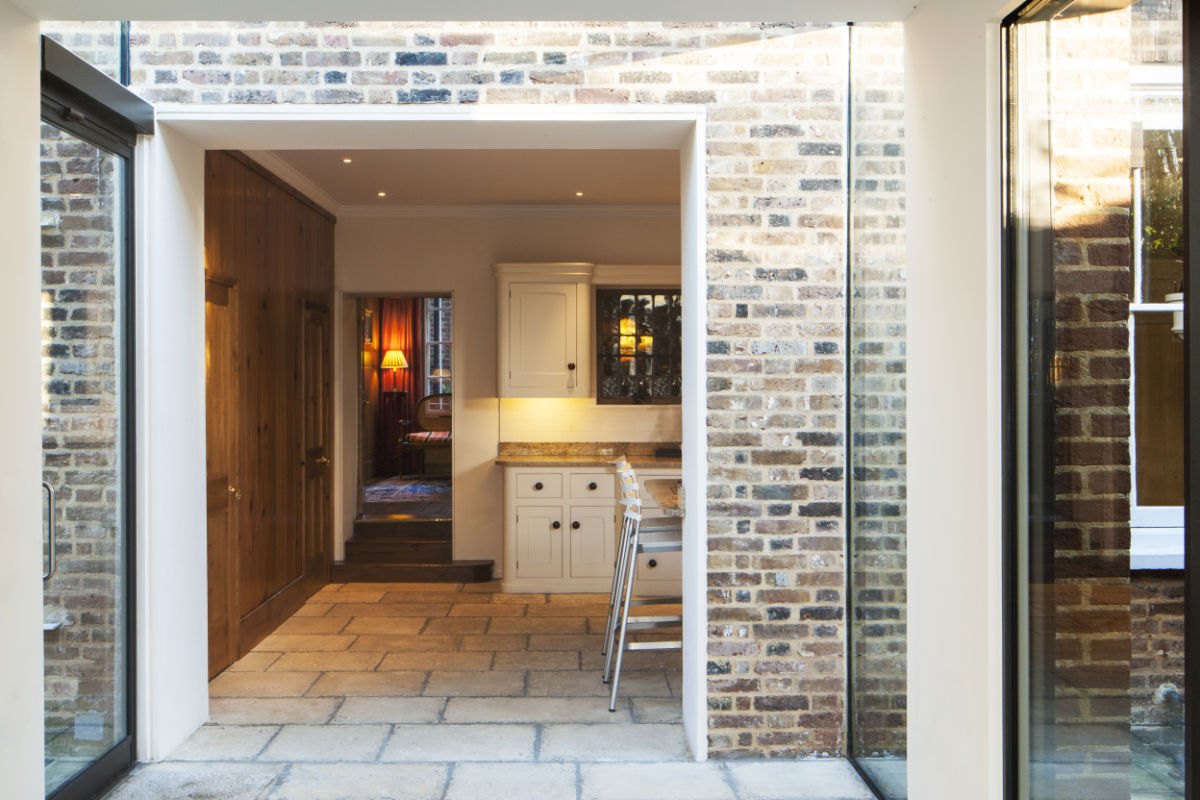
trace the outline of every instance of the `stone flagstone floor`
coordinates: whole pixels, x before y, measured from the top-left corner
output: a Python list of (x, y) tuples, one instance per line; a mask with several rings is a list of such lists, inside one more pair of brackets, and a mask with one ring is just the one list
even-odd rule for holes
[(694, 762), (687, 750), (680, 721), (681, 672), (678, 651), (627, 653), (617, 712), (608, 712), (600, 651), (606, 611), (605, 595), (502, 594), (497, 584), (358, 584), (326, 586), (258, 647), (210, 683), (210, 721), (163, 762), (139, 765), (104, 800), (545, 800), (870, 800), (871, 795), (845, 761)]

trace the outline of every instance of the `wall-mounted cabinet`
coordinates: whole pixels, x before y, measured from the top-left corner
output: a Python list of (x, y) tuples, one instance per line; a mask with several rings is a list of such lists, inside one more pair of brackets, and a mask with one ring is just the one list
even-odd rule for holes
[(498, 384), (500, 397), (588, 397), (591, 392), (591, 282), (594, 266), (586, 263), (554, 263), (550, 264), (496, 264), (494, 268), (497, 281), (498, 313)]

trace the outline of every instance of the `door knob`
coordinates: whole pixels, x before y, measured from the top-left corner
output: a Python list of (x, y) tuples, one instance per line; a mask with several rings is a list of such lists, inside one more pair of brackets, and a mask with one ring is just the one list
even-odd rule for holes
[(554, 521), (551, 525), (552, 528), (558, 530), (561, 526), (561, 522), (557, 521)]
[(242, 497), (241, 492), (230, 484), (227, 488), (229, 494), (234, 501), (240, 501)]
[(541, 482), (536, 482), (533, 487), (534, 489), (539, 491), (543, 489), (543, 483)]
[(598, 486), (596, 482), (590, 482), (587, 488), (592, 491), (597, 490)]
[(321, 457), (316, 459), (316, 463), (321, 464), (327, 465), (331, 463), (330, 459), (326, 457)]
[(571, 528), (577, 530), (581, 527), (581, 523), (578, 521), (573, 521), (571, 524)]

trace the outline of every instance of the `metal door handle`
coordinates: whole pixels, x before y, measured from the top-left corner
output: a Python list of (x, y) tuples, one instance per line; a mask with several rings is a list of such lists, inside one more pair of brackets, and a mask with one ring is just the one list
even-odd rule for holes
[(46, 481), (42, 481), (42, 487), (47, 492), (49, 517), (47, 525), (48, 532), (49, 554), (47, 571), (42, 576), (43, 581), (49, 581), (54, 575), (56, 571), (56, 515), (55, 492), (53, 486)]
[(571, 528), (575, 530), (577, 530), (581, 527), (581, 523), (578, 521), (573, 521), (571, 524)]
[(331, 463), (331, 460), (327, 457), (321, 457), (316, 459), (316, 463), (321, 464), (327, 465)]
[(234, 501), (240, 501), (242, 498), (242, 493), (235, 487), (230, 484), (227, 488), (229, 493)]

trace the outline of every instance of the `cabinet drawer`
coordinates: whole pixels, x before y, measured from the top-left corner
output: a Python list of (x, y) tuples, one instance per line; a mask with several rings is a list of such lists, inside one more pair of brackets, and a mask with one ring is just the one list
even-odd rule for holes
[[(669, 581), (679, 584), (681, 592), (682, 575), (680, 551), (654, 554), (639, 554), (635, 575), (635, 594), (637, 590), (637, 582), (644, 581)], [(655, 561), (655, 566), (650, 566), (651, 561)]]
[(577, 500), (592, 498), (615, 498), (616, 476), (612, 473), (597, 472), (599, 473), (584, 473), (571, 475), (569, 479), (570, 497)]
[(562, 498), (562, 473), (520, 473), (515, 476), (516, 494), (517, 498)]

